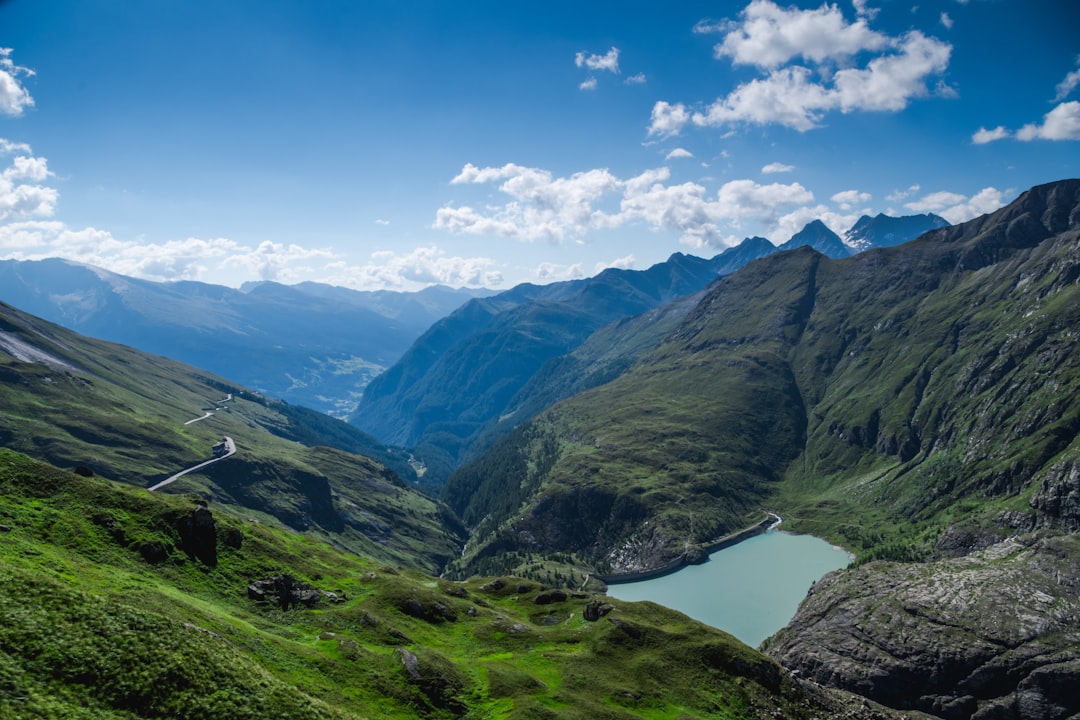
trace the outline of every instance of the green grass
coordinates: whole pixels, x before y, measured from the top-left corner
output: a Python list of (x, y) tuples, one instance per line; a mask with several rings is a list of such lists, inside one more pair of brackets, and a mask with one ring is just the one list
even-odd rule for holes
[[(304, 537), (216, 512), (217, 562), (211, 567), (185, 553), (178, 528), (195, 507), (195, 495), (162, 495), (57, 470), (8, 450), (0, 450), (0, 523), (11, 529), (0, 534), (0, 716), (15, 718), (175, 718), (545, 717), (616, 718), (748, 718), (765, 708), (777, 708), (793, 719), (821, 711), (830, 701), (787, 680), (773, 662), (725, 635), (656, 605), (623, 603), (610, 615), (630, 631), (604, 619), (592, 624), (581, 617), (586, 595), (542, 607), (533, 602), (542, 585), (506, 577), (498, 588), (485, 578), (453, 583), (350, 554)], [(249, 581), (283, 573), (346, 598), (341, 602), (320, 601), (316, 608), (283, 610), (246, 599)], [(159, 563), (147, 563), (139, 548), (156, 542), (168, 552)], [(239, 530), (244, 540), (238, 549), (221, 541), (228, 530)], [(416, 679), (405, 668), (403, 650), (416, 657)]]

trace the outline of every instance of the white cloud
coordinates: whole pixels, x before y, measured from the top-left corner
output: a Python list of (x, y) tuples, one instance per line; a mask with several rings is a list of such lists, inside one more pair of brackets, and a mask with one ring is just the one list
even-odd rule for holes
[(647, 81), (646, 75), (643, 73), (637, 73), (637, 74), (630, 76), (626, 78), (625, 83), (629, 85), (638, 84), (645, 84)]
[(636, 263), (636, 259), (632, 254), (606, 262), (599, 262), (594, 267), (594, 274), (610, 268), (629, 270), (634, 268)]
[(490, 167), (481, 169), (469, 164), (452, 180), (452, 184), (480, 184), (502, 180), (499, 190), (514, 199), (501, 207), (478, 211), (471, 207), (443, 207), (438, 210), (434, 227), (455, 232), (504, 236), (530, 241), (543, 239), (557, 241), (581, 236), (590, 230), (607, 226), (610, 221), (604, 213), (593, 206), (596, 202), (619, 191), (620, 181), (604, 168), (577, 173), (568, 178), (556, 178), (546, 170), (523, 167), (511, 163), (498, 168)]
[(598, 82), (596, 78), (591, 77), (579, 84), (579, 89), (585, 91), (589, 91), (594, 90), (598, 87)]
[(382, 226), (389, 226), (391, 223), (391, 221), (381, 218), (379, 218), (375, 220), (375, 224)]
[(691, 152), (683, 148), (679, 147), (672, 150), (666, 155), (665, 159), (693, 158), (694, 156)]
[(914, 184), (903, 190), (896, 190), (885, 198), (890, 202), (899, 202), (917, 193), (921, 190), (921, 186), (917, 184)]
[[(730, 233), (745, 221), (773, 224), (784, 207), (810, 202), (814, 196), (800, 184), (759, 184), (751, 180), (735, 180), (724, 184), (711, 199), (703, 186), (693, 182), (669, 186), (670, 170), (663, 166), (627, 179), (619, 179), (606, 170), (593, 170), (558, 179), (548, 171), (511, 164), (500, 167), (479, 168), (469, 164), (451, 181), (455, 184), (501, 183), (499, 190), (509, 197), (504, 204), (482, 208), (445, 206), (437, 212), (434, 227), (456, 233), (500, 236), (527, 241), (580, 239), (590, 231), (623, 227), (640, 222), (654, 231), (662, 230), (677, 233), (682, 241), (695, 247), (726, 245), (738, 240)], [(600, 204), (611, 205), (618, 201), (617, 211), (601, 209)]]
[(618, 48), (612, 47), (605, 55), (589, 54), (583, 51), (576, 53), (575, 60), (575, 65), (580, 68), (584, 67), (590, 70), (597, 71), (608, 71), (616, 74), (620, 73), (618, 59), (620, 52)]
[[(699, 23), (694, 32), (723, 32), (723, 41), (714, 47), (716, 58), (728, 58), (734, 65), (750, 65), (765, 71), (762, 76), (743, 83), (701, 110), (692, 111), (683, 103), (656, 102), (652, 112), (649, 135), (674, 136), (690, 121), (697, 125), (713, 127), (740, 123), (779, 124), (804, 132), (820, 125), (825, 112), (900, 111), (914, 98), (930, 95), (929, 79), (947, 70), (952, 46), (915, 30), (894, 38), (871, 29), (868, 24), (874, 13), (862, 3), (856, 3), (858, 18), (849, 24), (837, 6), (826, 4), (817, 9), (780, 8), (771, 0), (753, 0), (740, 15), (740, 22)], [(955, 95), (955, 91), (939, 82), (934, 92), (944, 96)], [(860, 67), (857, 59), (868, 52), (874, 55)], [(806, 64), (787, 64), (799, 58)]]
[(773, 162), (762, 167), (761, 172), (763, 174), (774, 174), (791, 172), (795, 170), (795, 166), (777, 162)]
[(943, 217), (953, 225), (993, 211), (1005, 205), (1004, 192), (992, 187), (987, 187), (970, 197), (955, 192), (943, 191), (927, 194), (918, 200), (904, 204), (907, 209), (920, 213), (932, 212)]
[(1002, 126), (998, 126), (992, 129), (988, 129), (981, 127), (972, 136), (972, 142), (975, 144), (985, 144), (1009, 137), (1011, 133)]
[(542, 262), (534, 269), (533, 274), (536, 278), (545, 282), (550, 282), (579, 279), (585, 277), (584, 268), (580, 263), (565, 265), (548, 262)]
[(742, 23), (730, 29), (714, 50), (717, 58), (729, 57), (735, 65), (746, 64), (766, 68), (775, 68), (798, 56), (815, 63), (843, 60), (863, 51), (880, 49), (888, 43), (886, 36), (870, 29), (865, 18), (861, 17), (853, 23), (848, 23), (837, 6), (826, 4), (815, 10), (801, 10), (797, 8), (781, 8), (770, 0), (753, 0), (741, 13)]
[(28, 90), (20, 83), (20, 77), (31, 77), (35, 74), (33, 70), (16, 65), (11, 58), (13, 50), (9, 48), (0, 48), (0, 114), (5, 114), (11, 116), (18, 116), (22, 114), (25, 108), (34, 106), (34, 101)]
[(850, 210), (856, 206), (865, 204), (871, 200), (872, 196), (868, 193), (855, 190), (847, 190), (832, 195), (830, 199), (844, 210)]
[(406, 287), (412, 284), (441, 284), (455, 286), (498, 286), (504, 281), (501, 273), (493, 269), (494, 260), (483, 257), (464, 258), (457, 256), (450, 256), (436, 246), (416, 248), (406, 253), (399, 253), (391, 251), (378, 251), (372, 254), (368, 263), (361, 265), (351, 265), (343, 261), (328, 264), (326, 269), (332, 273), (327, 281), (333, 284), (362, 289), (369, 288)]
[(648, 134), (653, 135), (667, 136), (678, 134), (681, 130), (691, 119), (691, 113), (684, 104), (671, 104), (665, 101), (657, 101), (653, 107)]
[(0, 137), (0, 154), (11, 154), (16, 153), (31, 154), (32, 152), (30, 146), (24, 143), (16, 143)]
[(877, 8), (868, 8), (866, 4), (867, 0), (852, 0), (852, 4), (856, 12), (859, 17), (865, 17), (871, 20), (873, 20), (881, 10)]
[(1080, 68), (1067, 74), (1065, 78), (1056, 88), (1056, 95), (1054, 101), (1059, 102), (1063, 100), (1070, 95), (1075, 88), (1080, 84)]
[(1032, 123), (1024, 126), (1016, 132), (1016, 138), (1022, 141), (1028, 141), (1037, 139), (1054, 140), (1080, 140), (1080, 102), (1076, 101), (1062, 102), (1045, 115), (1041, 124)]
[[(17, 155), (11, 160), (11, 164), (0, 173), (0, 221), (8, 221), (52, 217), (60, 194), (56, 189), (39, 184), (52, 175), (48, 170), (46, 158), (28, 155)], [(29, 146), (0, 139), (0, 150), (8, 152), (31, 152)]]
[(950, 15), (946, 12), (942, 11), (940, 15), (940, 23), (947, 29), (952, 29), (954, 22)]

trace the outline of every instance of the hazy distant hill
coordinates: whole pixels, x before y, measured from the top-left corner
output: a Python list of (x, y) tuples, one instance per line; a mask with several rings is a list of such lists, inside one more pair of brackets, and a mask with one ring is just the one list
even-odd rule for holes
[(121, 276), (101, 269), (58, 259), (38, 261), (0, 261), (0, 300), (84, 334), (126, 344), (196, 365), (291, 402), (344, 416), (354, 406), (365, 384), (399, 357), (428, 326), (470, 298), (489, 292), (432, 287), (415, 293), (362, 292), (311, 283), (289, 286), (272, 283), (249, 283), (240, 290), (197, 282), (159, 283)]

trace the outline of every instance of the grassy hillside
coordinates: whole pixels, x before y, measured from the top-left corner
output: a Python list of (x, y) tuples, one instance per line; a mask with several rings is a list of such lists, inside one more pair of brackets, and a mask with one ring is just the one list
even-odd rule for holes
[(318, 424), (306, 413), (185, 365), (122, 346), (86, 338), (0, 304), (0, 444), (65, 468), (78, 469), (143, 488), (209, 458), (211, 446), (223, 436), (233, 437), (239, 453), (163, 488), (162, 492), (197, 492), (240, 513), (311, 534), (388, 561), (437, 571), (447, 559), (458, 554), (462, 540), (450, 512), (412, 489), (380, 463), (345, 451), (365, 449), (357, 430), (323, 415)]
[(618, 379), (563, 402), (529, 423), (451, 478), (443, 495), (465, 520), (474, 536), (451, 571), (465, 575), (479, 568), (526, 568), (536, 554), (565, 553), (571, 564), (601, 572), (638, 570), (697, 554), (696, 546), (756, 519), (765, 506), (783, 512), (794, 526), (841, 542), (863, 558), (916, 559), (932, 555), (946, 528), (976, 536), (999, 536), (1036, 523), (1080, 527), (1075, 468), (1080, 458), (1080, 354), (1076, 353), (1080, 270), (1075, 249), (1080, 235), (1080, 180), (1033, 188), (1008, 208), (963, 225), (937, 230), (909, 244), (832, 261), (808, 249), (770, 256), (720, 281), (674, 333)]
[[(507, 578), (451, 583), (342, 552), (311, 540), (198, 505), (197, 496), (159, 494), (58, 470), (6, 449), (0, 451), (0, 716), (13, 719), (260, 718), (638, 718), (885, 717), (889, 715), (792, 679), (772, 661), (723, 634), (651, 603), (606, 605), (606, 598), (556, 596), (536, 584)], [(258, 581), (273, 580), (265, 600), (257, 601)]]

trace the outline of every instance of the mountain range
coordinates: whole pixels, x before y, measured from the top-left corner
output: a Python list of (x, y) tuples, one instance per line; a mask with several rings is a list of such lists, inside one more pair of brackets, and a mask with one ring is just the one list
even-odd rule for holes
[[(1080, 179), (1037, 186), (994, 213), (897, 244), (894, 219), (871, 218), (841, 238), (812, 222), (785, 251), (755, 237), (711, 260), (680, 255), (645, 271), (608, 271), (595, 278), (472, 299), (433, 324), (369, 390), (404, 451), (328, 415), (280, 401), (208, 371), (75, 333), (0, 303), (0, 711), (15, 717), (230, 717), (280, 715), (295, 717), (816, 717), (1067, 720), (1080, 714), (1080, 543), (1080, 353)], [(603, 594), (609, 581), (704, 560), (719, 537), (760, 523), (766, 510), (782, 515), (785, 528), (821, 536), (851, 551), (856, 566), (815, 583), (789, 626), (755, 650), (655, 605), (617, 602)], [(210, 456), (212, 446), (227, 435), (238, 450), (152, 494), (142, 489)], [(431, 458), (432, 475), (448, 474), (435, 501), (410, 482)], [(261, 292), (329, 296), (337, 290), (270, 287)], [(881, 246), (851, 253), (862, 237)]]
[[(752, 237), (708, 260), (678, 253), (644, 271), (609, 269), (592, 278), (543, 286), (523, 285), (490, 298), (471, 301), (435, 324), (389, 369), (366, 386), (360, 406), (349, 421), (388, 444), (410, 446), (429, 468), (424, 484), (437, 489), (455, 466), (477, 455), (495, 439), (548, 404), (610, 378), (611, 368), (586, 374), (586, 381), (573, 381), (577, 369), (556, 360), (572, 352), (603, 327), (700, 291), (720, 276), (730, 274), (752, 260), (807, 245), (832, 258), (847, 257), (854, 251), (820, 220), (814, 220), (779, 248), (764, 238)], [(893, 241), (902, 233), (908, 239), (948, 223), (933, 214), (896, 219), (882, 215), (860, 222), (858, 238), (871, 245), (878, 237)], [(654, 326), (649, 342), (657, 341), (667, 326)], [(561, 390), (544, 383), (543, 377), (555, 378)], [(614, 342), (608, 332), (597, 344)], [(618, 361), (624, 366), (633, 359), (632, 353)], [(638, 333), (636, 343), (641, 349), (644, 336)]]
[(415, 293), (385, 291), (363, 292), (314, 283), (287, 286), (272, 282), (246, 283), (240, 290), (197, 282), (161, 283), (121, 276), (102, 269), (58, 259), (36, 261), (0, 261), (0, 300), (83, 334), (125, 344), (201, 367), (274, 397), (338, 416), (346, 416), (354, 407), (365, 384), (396, 360), (427, 327), (469, 299), (489, 292), (435, 286)]

